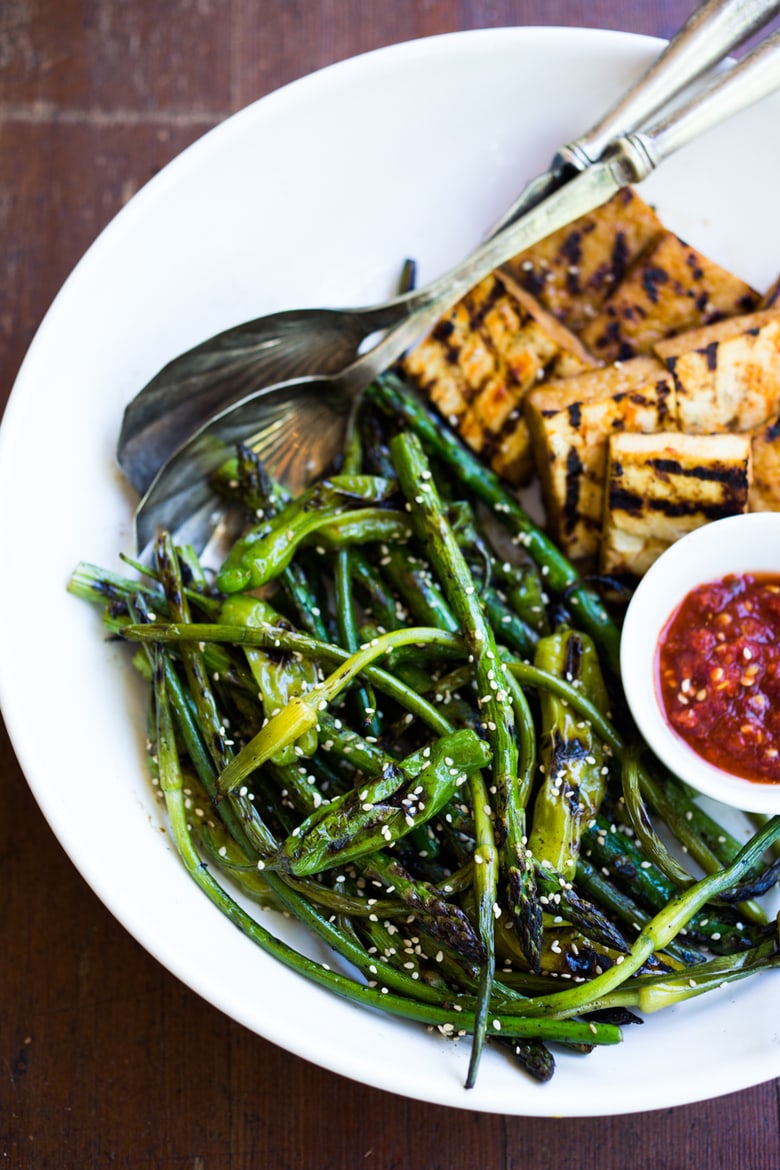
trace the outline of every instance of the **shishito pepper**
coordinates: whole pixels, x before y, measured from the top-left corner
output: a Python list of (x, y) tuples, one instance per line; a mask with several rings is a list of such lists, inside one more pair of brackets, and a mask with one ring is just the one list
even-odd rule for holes
[[(582, 834), (599, 807), (606, 787), (607, 767), (604, 746), (591, 727), (565, 700), (550, 692), (540, 694), (541, 724), (539, 758), (544, 777), (534, 805), (529, 844), (531, 853), (569, 881), (574, 877)], [(535, 656), (535, 666), (574, 684), (604, 715), (608, 707), (608, 699), (594, 642), (585, 634), (566, 627), (538, 641)]]
[(333, 477), (318, 484), (284, 508), (270, 523), (264, 522), (249, 531), (235, 543), (217, 575), (216, 584), (221, 591), (229, 593), (258, 588), (272, 580), (289, 567), (300, 544), (313, 534), (332, 547), (339, 547), (345, 543), (402, 539), (409, 538), (408, 519), (401, 513), (382, 506), (395, 494), (397, 487), (394, 481), (379, 477), (355, 475)]
[(490, 762), (490, 749), (473, 731), (466, 729), (443, 736), (424, 752), (417, 752), (400, 763), (389, 762), (378, 776), (323, 806), (308, 818), (282, 844), (272, 864), (297, 876), (314, 874), (385, 848), (437, 814), (472, 773)]
[[(318, 683), (316, 664), (311, 660), (282, 650), (245, 646), (244, 653), (253, 676), (259, 688), (259, 698), (266, 718), (270, 718), (294, 697), (305, 693)], [(228, 625), (256, 627), (277, 625), (285, 620), (265, 601), (246, 594), (236, 594), (224, 600), (219, 620)], [(306, 730), (295, 743), (288, 744), (272, 757), (272, 763), (282, 765), (293, 763), (298, 755), (311, 756), (317, 750), (318, 738), (316, 726)]]

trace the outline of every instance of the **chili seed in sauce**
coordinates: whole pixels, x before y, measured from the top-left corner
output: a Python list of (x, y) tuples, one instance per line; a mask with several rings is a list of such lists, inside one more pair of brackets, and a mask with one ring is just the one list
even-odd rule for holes
[(762, 574), (731, 575), (692, 590), (671, 617), (661, 635), (657, 654), (657, 684), (666, 717), (673, 729), (705, 760), (739, 777), (761, 782), (780, 782), (780, 577)]

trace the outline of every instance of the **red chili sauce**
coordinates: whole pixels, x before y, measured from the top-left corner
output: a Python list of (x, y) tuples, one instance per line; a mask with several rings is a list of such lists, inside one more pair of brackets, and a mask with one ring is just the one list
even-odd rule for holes
[(657, 682), (668, 721), (674, 730), (705, 760), (734, 775), (755, 781), (780, 783), (780, 575), (745, 574), (702, 585), (691, 591), (669, 620), (660, 637), (657, 664)]

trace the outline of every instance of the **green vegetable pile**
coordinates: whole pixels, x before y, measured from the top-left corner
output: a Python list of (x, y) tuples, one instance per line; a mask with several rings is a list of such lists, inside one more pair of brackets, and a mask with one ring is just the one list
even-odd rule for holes
[[(107, 630), (135, 645), (134, 663), (151, 685), (150, 768), (165, 800), (173, 840), (187, 869), (208, 897), (255, 943), (294, 970), (350, 1000), (472, 1041), (466, 1085), (473, 1086), (484, 1044), (500, 1045), (540, 1082), (554, 1073), (552, 1046), (580, 1052), (615, 1043), (638, 1016), (780, 963), (778, 930), (756, 901), (780, 878), (780, 818), (754, 823), (747, 845), (739, 842), (699, 806), (687, 788), (647, 756), (625, 712), (618, 677), (619, 627), (602, 601), (489, 471), (394, 374), (372, 385), (355, 413), (340, 467), (293, 500), (246, 448), (219, 475), (219, 489), (246, 512), (248, 527), (214, 577), (167, 534), (159, 535), (152, 565), (125, 577), (82, 563), (69, 583), (73, 593), (102, 605)], [(343, 961), (336, 970), (293, 950), (242, 908), (249, 898), (298, 918)]]

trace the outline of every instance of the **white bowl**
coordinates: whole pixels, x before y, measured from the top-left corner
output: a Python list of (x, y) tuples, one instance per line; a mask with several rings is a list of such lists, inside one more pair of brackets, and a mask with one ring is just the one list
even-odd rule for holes
[(628, 607), (621, 638), (621, 668), (627, 700), (639, 729), (656, 755), (679, 777), (704, 794), (719, 801), (750, 812), (780, 813), (780, 782), (756, 782), (733, 775), (706, 761), (672, 728), (667, 719), (657, 684), (656, 656), (661, 632), (675, 610), (693, 588), (731, 574), (756, 573), (780, 574), (780, 513), (761, 512), (731, 517), (712, 522), (680, 539), (661, 555), (641, 581)]
[[(775, 979), (746, 980), (657, 1015), (643, 1028), (629, 1028), (624, 1045), (590, 1054), (557, 1053), (557, 1073), (549, 1085), (531, 1084), (497, 1048), (485, 1051), (475, 1089), (463, 1088), (470, 1045), (359, 1008), (320, 989), (259, 950), (203, 897), (173, 852), (145, 767), (146, 688), (130, 674), (125, 648), (105, 640), (98, 615), (64, 591), (70, 573), (80, 557), (116, 569), (120, 552), (132, 550), (132, 497), (114, 467), (115, 444), (125, 403), (169, 358), (219, 330), (266, 312), (303, 305), (371, 304), (391, 293), (407, 255), (426, 281), (467, 253), (560, 144), (582, 132), (654, 58), (662, 44), (646, 38), (592, 30), (515, 27), (459, 33), (379, 50), (302, 79), (235, 115), (179, 156), (127, 204), (80, 263), (55, 301), (25, 360), (0, 429), (0, 613), (0, 706), (24, 772), (58, 839), (96, 893), (135, 937), (189, 987), (235, 1020), (296, 1054), (358, 1081), (431, 1103), (494, 1113), (554, 1116), (615, 1114), (668, 1107), (727, 1093), (780, 1075)], [(763, 291), (780, 267), (780, 244), (773, 243), (780, 152), (761, 149), (780, 125), (780, 93), (697, 140), (641, 185), (670, 229)], [(285, 941), (323, 960), (331, 958), (285, 916), (246, 905)], [(47, 702), (42, 715), (42, 662)]]

